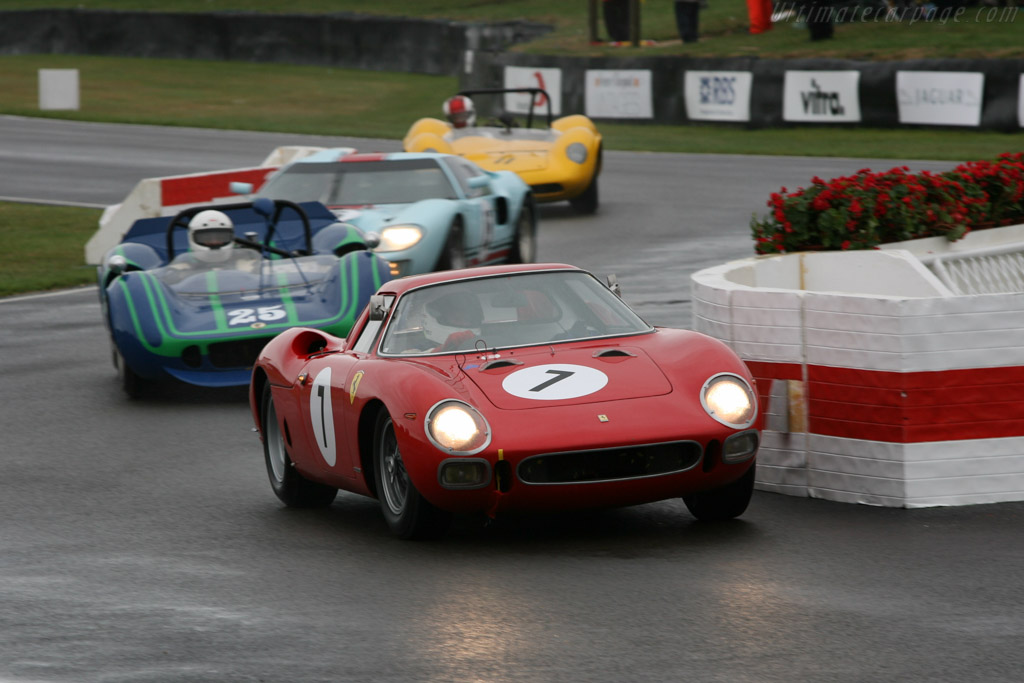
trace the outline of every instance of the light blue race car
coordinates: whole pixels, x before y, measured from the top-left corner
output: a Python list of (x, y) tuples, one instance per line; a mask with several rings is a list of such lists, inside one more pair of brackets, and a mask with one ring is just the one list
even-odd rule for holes
[[(350, 148), (327, 149), (285, 165), (273, 173), (254, 196), (298, 202), (319, 201), (331, 209), (341, 221), (353, 225), (365, 233), (380, 235), (380, 243), (372, 250), (388, 262), (393, 277), (443, 270), (503, 263), (530, 263), (535, 260), (537, 219), (534, 199), (527, 184), (511, 171), (486, 172), (468, 159), (446, 154), (421, 153), (356, 154)], [(234, 193), (252, 194), (252, 184), (231, 183)]]

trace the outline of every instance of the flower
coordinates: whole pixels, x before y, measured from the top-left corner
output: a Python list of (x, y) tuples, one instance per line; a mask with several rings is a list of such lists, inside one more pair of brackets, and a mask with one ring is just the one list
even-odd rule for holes
[(790, 192), (784, 187), (770, 195), (768, 216), (760, 219), (753, 217), (751, 223), (756, 253), (779, 253), (805, 250), (852, 249), (872, 249), (883, 243), (940, 235), (954, 241), (973, 229), (1024, 221), (1024, 152), (1002, 153), (997, 159), (966, 162), (945, 173), (924, 171), (914, 175), (906, 165), (882, 172), (860, 169), (853, 175), (825, 180), (817, 176), (812, 177), (810, 186)]

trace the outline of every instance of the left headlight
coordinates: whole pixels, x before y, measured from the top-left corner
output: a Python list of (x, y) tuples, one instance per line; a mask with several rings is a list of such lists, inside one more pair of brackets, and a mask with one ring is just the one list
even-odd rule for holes
[(423, 237), (423, 231), (418, 225), (395, 225), (384, 228), (380, 233), (380, 244), (374, 248), (374, 252), (384, 252), (401, 251), (410, 248), (419, 242)]
[(586, 147), (583, 143), (576, 142), (569, 145), (566, 149), (566, 156), (572, 161), (578, 164), (583, 164), (586, 160), (588, 156), (588, 152)]
[(753, 392), (747, 382), (739, 376), (723, 373), (709, 378), (701, 390), (701, 403), (710, 416), (724, 425), (738, 429), (750, 426), (756, 417), (756, 403)]
[(426, 420), (426, 432), (429, 439), (436, 447), (448, 453), (463, 455), (470, 455), (480, 452), (490, 443), (491, 436), (489, 426), (484, 417), (473, 407), (460, 401), (446, 400), (437, 404), (428, 412)]

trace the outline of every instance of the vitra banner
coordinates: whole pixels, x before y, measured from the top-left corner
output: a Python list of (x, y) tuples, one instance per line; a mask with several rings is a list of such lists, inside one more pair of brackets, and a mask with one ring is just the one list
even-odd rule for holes
[(861, 73), (852, 69), (847, 71), (786, 71), (784, 77), (783, 120), (793, 122), (861, 122), (861, 115), (858, 89)]
[(692, 120), (725, 121), (746, 122), (750, 120), (750, 100), (753, 75), (748, 71), (686, 71), (684, 77), (684, 87), (686, 111), (687, 117)]
[(982, 113), (984, 74), (975, 72), (898, 71), (896, 75), (897, 98), (900, 123), (967, 126), (979, 126)]

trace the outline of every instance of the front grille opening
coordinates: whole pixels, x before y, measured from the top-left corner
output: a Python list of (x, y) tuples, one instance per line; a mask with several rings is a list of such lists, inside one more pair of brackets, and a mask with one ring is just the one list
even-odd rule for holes
[(188, 367), (195, 368), (199, 368), (202, 364), (202, 358), (200, 348), (195, 345), (190, 345), (183, 350), (181, 356), (182, 360)]
[(208, 356), (212, 365), (218, 368), (248, 368), (252, 367), (263, 348), (272, 337), (253, 338), (212, 343), (208, 347)]
[(718, 463), (721, 452), (721, 445), (716, 439), (709, 442), (707, 447), (704, 460), (702, 464), (702, 468), (704, 472), (711, 472)]
[(695, 442), (672, 442), (674, 443), (632, 446), (619, 448), (547, 454), (531, 457), (520, 463), (517, 469), (519, 479), (525, 483), (534, 484), (557, 484), (599, 482), (642, 478), (681, 472), (692, 468), (701, 460), (701, 446)]
[(549, 194), (562, 192), (564, 188), (561, 184), (555, 183), (549, 183), (545, 184), (532, 185), (531, 188), (535, 194)]

